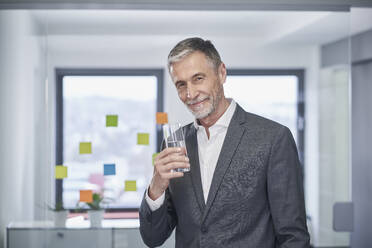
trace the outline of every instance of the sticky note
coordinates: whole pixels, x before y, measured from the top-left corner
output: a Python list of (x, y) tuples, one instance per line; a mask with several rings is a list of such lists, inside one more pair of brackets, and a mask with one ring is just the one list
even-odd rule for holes
[(115, 164), (104, 164), (104, 175), (115, 175), (116, 173), (116, 169)]
[(106, 127), (117, 127), (118, 125), (118, 115), (106, 115)]
[(154, 166), (154, 161), (156, 157), (159, 153), (154, 153), (152, 156), (152, 163)]
[(137, 144), (140, 145), (149, 145), (149, 133), (138, 133), (137, 136)]
[(103, 174), (101, 173), (91, 173), (89, 176), (88, 181), (89, 183), (96, 184), (100, 187), (102, 188), (104, 187), (104, 183), (105, 179)]
[(56, 179), (60, 179), (67, 178), (67, 168), (66, 166), (58, 165), (56, 166), (55, 167), (55, 177)]
[(128, 191), (137, 191), (136, 181), (134, 180), (126, 180), (125, 183), (125, 189), (123, 190)]
[(80, 202), (85, 202), (89, 203), (93, 202), (93, 194), (92, 190), (80, 190)]
[(156, 115), (156, 123), (159, 124), (164, 124), (168, 123), (168, 118), (167, 113), (163, 112), (157, 112)]
[(91, 142), (80, 142), (79, 149), (79, 153), (82, 154), (91, 154), (92, 152), (92, 146)]

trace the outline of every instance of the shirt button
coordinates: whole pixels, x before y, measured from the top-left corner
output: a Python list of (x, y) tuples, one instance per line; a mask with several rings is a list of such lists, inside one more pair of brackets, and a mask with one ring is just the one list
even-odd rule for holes
[(206, 226), (202, 225), (201, 228), (201, 232), (203, 233), (207, 233), (208, 230)]

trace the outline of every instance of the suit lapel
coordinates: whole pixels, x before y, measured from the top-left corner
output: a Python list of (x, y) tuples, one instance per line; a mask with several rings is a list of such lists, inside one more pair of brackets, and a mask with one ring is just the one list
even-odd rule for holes
[(237, 148), (244, 133), (245, 129), (240, 125), (244, 120), (244, 111), (237, 104), (236, 110), (232, 118), (227, 131), (220, 153), (214, 173), (211, 185), (209, 192), (205, 211), (204, 211), (202, 219), (202, 223), (203, 223), (212, 205), (218, 190), (225, 174), (231, 163), (232, 158)]
[(203, 193), (202, 189), (201, 176), (198, 151), (197, 135), (197, 131), (194, 126), (193, 124), (190, 128), (190, 133), (186, 137), (186, 141), (187, 151), (190, 162), (190, 174), (194, 191), (196, 196), (199, 207), (200, 207), (201, 213), (203, 213), (205, 208), (205, 202)]

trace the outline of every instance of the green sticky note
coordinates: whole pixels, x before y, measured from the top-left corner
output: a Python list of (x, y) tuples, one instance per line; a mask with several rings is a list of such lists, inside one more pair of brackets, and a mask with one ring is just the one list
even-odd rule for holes
[(106, 127), (117, 127), (118, 125), (118, 115), (106, 115)]
[(152, 156), (152, 163), (154, 166), (154, 161), (156, 157), (159, 153), (154, 153)]
[(58, 165), (56, 166), (55, 167), (55, 177), (56, 179), (60, 179), (67, 178), (67, 168), (66, 166)]
[(125, 189), (123, 190), (128, 191), (137, 191), (136, 181), (134, 180), (126, 180), (125, 183)]
[(91, 154), (92, 152), (92, 146), (91, 142), (80, 142), (79, 149), (79, 153), (82, 154)]
[(138, 133), (137, 136), (137, 144), (140, 145), (149, 145), (149, 133)]

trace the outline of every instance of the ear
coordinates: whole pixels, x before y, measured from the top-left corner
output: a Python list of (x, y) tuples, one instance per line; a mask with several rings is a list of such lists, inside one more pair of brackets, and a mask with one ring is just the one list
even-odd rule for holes
[(225, 65), (222, 61), (218, 69), (218, 75), (221, 83), (224, 84), (226, 80), (227, 73)]

